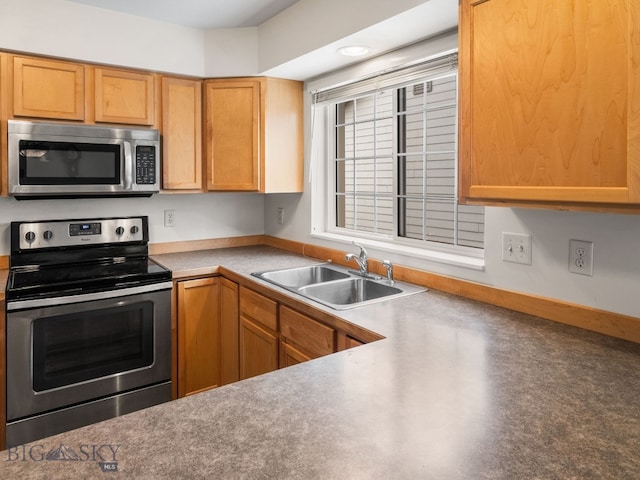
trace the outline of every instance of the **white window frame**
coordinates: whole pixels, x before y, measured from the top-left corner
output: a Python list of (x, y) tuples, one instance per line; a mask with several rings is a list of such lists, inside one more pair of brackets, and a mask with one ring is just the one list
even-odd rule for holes
[[(342, 228), (336, 226), (335, 190), (336, 166), (333, 153), (336, 147), (334, 125), (335, 105), (347, 99), (343, 96), (337, 100), (311, 105), (312, 114), (311, 165), (310, 173), (312, 206), (311, 237), (347, 244), (357, 241), (368, 247), (384, 252), (477, 270), (484, 270), (484, 249), (419, 240), (398, 236), (396, 231), (391, 235), (374, 234)], [(397, 223), (397, 201), (394, 200), (394, 219)], [(397, 178), (397, 166), (394, 161), (394, 178)], [(394, 138), (394, 150), (396, 150), (396, 142)], [(435, 74), (434, 79), (439, 77)]]

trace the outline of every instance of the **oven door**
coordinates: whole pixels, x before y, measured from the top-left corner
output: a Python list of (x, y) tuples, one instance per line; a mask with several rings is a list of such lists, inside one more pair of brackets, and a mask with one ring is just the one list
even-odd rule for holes
[[(15, 310), (7, 304), (7, 420), (13, 420), (167, 381), (171, 378), (171, 315), (170, 310), (171, 294), (165, 283), (162, 290), (145, 292), (132, 294), (126, 289), (97, 294), (111, 298), (90, 299), (91, 294), (82, 296), (84, 300), (75, 303)], [(161, 288), (151, 284), (148, 289)]]

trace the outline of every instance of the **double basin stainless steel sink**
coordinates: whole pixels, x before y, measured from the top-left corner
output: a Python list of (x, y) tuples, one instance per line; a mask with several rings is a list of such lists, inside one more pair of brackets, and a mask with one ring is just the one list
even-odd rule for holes
[(323, 264), (295, 268), (251, 273), (256, 277), (335, 309), (342, 310), (384, 300), (426, 291), (423, 287), (396, 281), (392, 282), (380, 276), (372, 275), (365, 277), (354, 271), (349, 270), (330, 264)]

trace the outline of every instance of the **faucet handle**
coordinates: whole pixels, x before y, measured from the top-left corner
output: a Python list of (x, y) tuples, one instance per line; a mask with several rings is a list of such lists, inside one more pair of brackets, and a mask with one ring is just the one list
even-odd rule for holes
[(352, 240), (352, 244), (360, 248), (360, 252), (359, 255), (361, 259), (367, 259), (368, 257), (368, 255), (366, 249), (360, 244), (355, 241)]

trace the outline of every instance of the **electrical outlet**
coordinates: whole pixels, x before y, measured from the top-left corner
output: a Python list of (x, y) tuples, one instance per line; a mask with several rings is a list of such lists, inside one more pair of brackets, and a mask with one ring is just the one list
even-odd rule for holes
[(593, 242), (589, 241), (574, 240), (570, 240), (569, 245), (570, 250), (569, 255), (569, 272), (590, 276), (593, 276)]
[(164, 226), (167, 227), (174, 227), (175, 225), (175, 210), (165, 210), (164, 213)]
[(532, 264), (532, 236), (529, 234), (521, 234), (502, 232), (502, 260), (508, 262), (530, 265)]
[(284, 214), (285, 212), (284, 207), (280, 207), (277, 209), (278, 219), (278, 224), (283, 224), (284, 222)]

